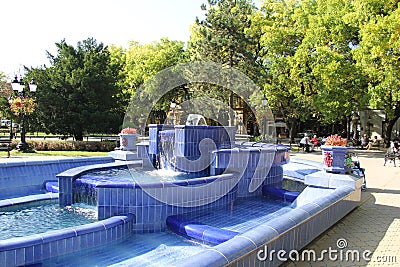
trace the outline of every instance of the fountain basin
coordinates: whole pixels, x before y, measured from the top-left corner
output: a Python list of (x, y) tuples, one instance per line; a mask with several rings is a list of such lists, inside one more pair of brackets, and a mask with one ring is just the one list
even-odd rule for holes
[[(268, 220), (262, 219), (258, 226), (247, 225), (252, 228), (241, 232), (236, 236), (221, 244), (209, 249), (205, 248), (194, 248), (189, 256), (181, 255), (175, 259), (166, 259), (167, 265), (182, 266), (217, 266), (241, 264), (245, 266), (252, 262), (260, 262), (256, 255), (261, 255), (266, 246), (270, 249), (300, 249), (344, 216), (358, 205), (357, 195), (359, 187), (340, 186), (335, 188), (328, 188), (310, 185), (299, 197), (300, 201), (295, 201), (291, 206), (286, 208), (284, 213)], [(53, 239), (54, 243), (36, 243), (41, 240), (28, 236), (20, 239), (21, 243), (15, 245), (17, 241), (8, 242), (8, 240), (1, 244), (14, 244), (16, 247), (7, 246), (0, 248), (0, 265), (13, 266), (43, 262), (47, 259), (64, 255), (67, 260), (74, 260), (71, 256), (94, 245), (90, 240), (101, 240), (101, 243), (95, 243), (96, 247), (108, 243), (106, 233), (96, 233), (103, 227), (96, 224), (92, 226), (82, 226), (79, 232), (88, 234), (72, 237), (69, 228), (64, 234), (59, 230), (48, 237), (47, 233), (42, 237), (48, 241)], [(131, 236), (136, 228), (132, 225), (129, 230), (123, 232), (119, 244), (133, 251), (143, 246), (139, 241), (123, 242), (124, 238)], [(100, 263), (97, 254), (93, 252), (90, 258), (79, 258), (79, 264), (88, 263), (92, 259), (93, 264)], [(154, 238), (153, 234), (139, 235), (133, 235), (133, 240), (146, 240), (143, 244), (147, 244), (148, 239)], [(141, 263), (143, 258), (140, 254), (126, 259), (126, 263)], [(263, 261), (267, 266), (277, 266), (283, 262), (276, 260), (271, 262)], [(148, 252), (149, 257), (156, 257), (161, 251), (155, 249)], [(176, 237), (169, 236), (166, 232), (158, 232), (168, 240), (175, 240)], [(80, 174), (94, 167), (80, 167)], [(117, 195), (121, 193), (121, 188), (112, 188), (108, 187), (107, 190), (114, 189)], [(282, 176), (282, 171), (272, 169), (276, 176)], [(124, 199), (118, 200), (111, 196), (110, 205)], [(133, 219), (130, 223), (134, 224), (135, 216), (129, 214), (125, 216)], [(112, 247), (106, 246), (101, 251), (110, 251)], [(209, 213), (214, 213), (219, 207), (214, 207)], [(10, 204), (14, 201), (8, 199), (3, 201)], [(114, 254), (109, 254), (108, 259), (115, 258)], [(94, 168), (102, 168), (104, 164), (99, 164)], [(178, 207), (171, 207), (172, 211), (178, 211)], [(136, 247), (129, 247), (129, 243), (135, 243)], [(338, 175), (333, 175), (330, 180), (336, 179)], [(133, 188), (142, 188), (137, 184)], [(156, 206), (148, 203), (147, 207)], [(107, 261), (107, 266), (114, 263)], [(114, 163), (120, 166), (125, 163)], [(182, 251), (177, 249), (183, 244), (179, 244), (176, 251)], [(195, 209), (191, 214), (197, 214)], [(246, 208), (247, 212), (253, 209)], [(117, 227), (114, 233), (119, 232)], [(321, 172), (321, 176), (327, 173)], [(124, 195), (124, 187), (121, 194)], [(33, 254), (32, 250), (38, 252)], [(139, 161), (137, 166), (141, 165)]]
[[(102, 182), (89, 185), (97, 196), (97, 202), (98, 220), (120, 215), (133, 214), (136, 218), (136, 222), (134, 228), (134, 232), (155, 232), (165, 230), (167, 217), (173, 215), (180, 214), (196, 210), (212, 208), (223, 205), (229, 206), (236, 198), (238, 175), (234, 173), (228, 173), (220, 175), (172, 181), (148, 182), (123, 181), (115, 182)], [(131, 168), (141, 168), (141, 162), (130, 162), (129, 164), (125, 163), (113, 163), (75, 168), (59, 174), (58, 176), (60, 187), (60, 206), (67, 206), (73, 203), (75, 189), (73, 184), (81, 175), (86, 173), (90, 170), (112, 168), (124, 166)], [(72, 200), (66, 203), (65, 200)]]

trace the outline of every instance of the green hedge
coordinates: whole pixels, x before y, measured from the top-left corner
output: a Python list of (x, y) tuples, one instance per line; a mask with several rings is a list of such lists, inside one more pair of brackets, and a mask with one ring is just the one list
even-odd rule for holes
[[(116, 145), (115, 142), (110, 142), (104, 141), (106, 142), (92, 141), (67, 141), (59, 140), (55, 141), (43, 140), (27, 140), (28, 145), (30, 150), (41, 151), (81, 151), (104, 152), (108, 152), (114, 150)], [(14, 138), (11, 145), (12, 149), (15, 149), (19, 141), (19, 140)]]

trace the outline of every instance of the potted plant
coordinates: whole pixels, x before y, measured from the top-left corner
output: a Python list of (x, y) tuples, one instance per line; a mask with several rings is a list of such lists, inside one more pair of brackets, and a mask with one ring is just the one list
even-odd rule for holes
[(19, 116), (23, 114), (26, 115), (32, 114), (35, 108), (36, 104), (36, 103), (33, 98), (27, 97), (21, 97), (17, 96), (19, 97), (12, 98), (9, 102), (11, 110), (16, 116)]
[(349, 154), (348, 155), (349, 150), (354, 149), (351, 147), (347, 147), (347, 139), (341, 137), (337, 135), (332, 135), (326, 138), (325, 145), (321, 146), (323, 158), (324, 169), (328, 172), (341, 173), (345, 173), (350, 170), (351, 165), (348, 163), (352, 160)]
[(137, 135), (138, 137), (137, 130), (134, 128), (129, 127), (122, 129), (120, 135), (119, 133), (120, 139), (120, 148), (121, 150), (130, 151), (136, 150), (136, 143)]

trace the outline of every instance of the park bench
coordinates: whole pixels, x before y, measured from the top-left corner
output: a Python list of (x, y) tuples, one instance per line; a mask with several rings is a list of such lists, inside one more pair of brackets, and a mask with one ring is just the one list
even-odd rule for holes
[(380, 140), (379, 140), (375, 143), (371, 143), (371, 149), (375, 149), (379, 150), (380, 148)]
[(13, 142), (9, 139), (0, 139), (0, 150), (7, 151), (8, 159), (10, 156), (11, 146), (11, 142)]
[(389, 152), (389, 151), (385, 154), (384, 159), (384, 166), (386, 166), (386, 164), (389, 160), (389, 162), (393, 162), (395, 168), (396, 166), (396, 159), (399, 160), (400, 160), (400, 155), (399, 153)]

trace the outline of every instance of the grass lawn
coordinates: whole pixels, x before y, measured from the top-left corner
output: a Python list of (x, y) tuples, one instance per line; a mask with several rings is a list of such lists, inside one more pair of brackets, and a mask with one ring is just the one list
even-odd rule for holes
[[(11, 151), (11, 157), (16, 156), (60, 156), (79, 157), (100, 156), (107, 156), (109, 152), (98, 152), (78, 151), (46, 151), (26, 152), (20, 152), (16, 150), (12, 150), (14, 151)], [(3, 157), (7, 157), (7, 152), (5, 151), (0, 151), (0, 156)]]

